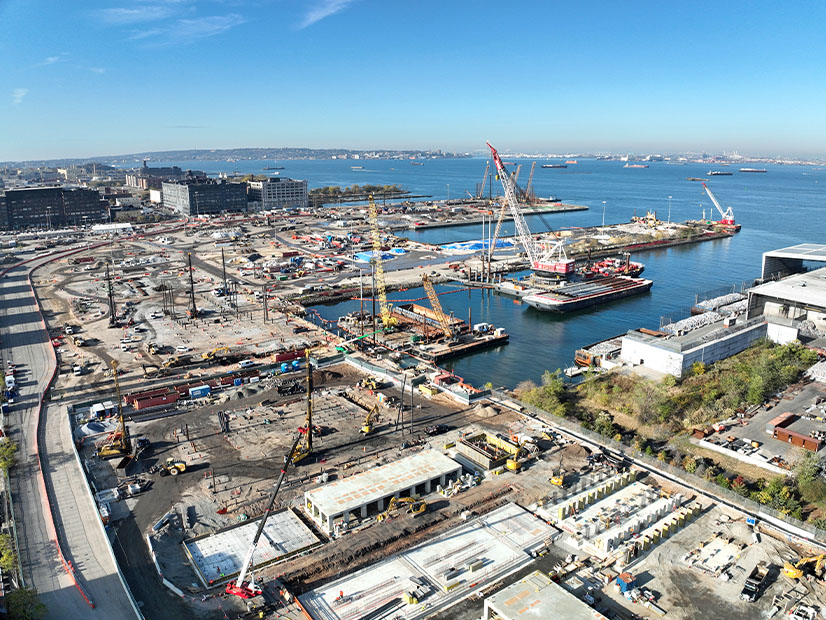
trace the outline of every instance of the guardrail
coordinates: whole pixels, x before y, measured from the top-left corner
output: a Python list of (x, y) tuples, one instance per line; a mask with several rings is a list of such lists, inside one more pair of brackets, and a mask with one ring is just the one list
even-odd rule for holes
[(826, 549), (826, 531), (784, 514), (777, 510), (744, 497), (735, 492), (676, 467), (658, 460), (633, 449), (611, 438), (606, 437), (584, 428), (577, 422), (548, 413), (499, 390), (492, 390), (492, 394), (505, 405), (508, 401), (522, 408), (522, 412), (571, 434), (585, 439), (591, 443), (621, 454), (633, 462), (656, 474), (662, 475), (751, 516), (769, 521), (777, 529), (788, 535), (797, 537), (814, 546)]

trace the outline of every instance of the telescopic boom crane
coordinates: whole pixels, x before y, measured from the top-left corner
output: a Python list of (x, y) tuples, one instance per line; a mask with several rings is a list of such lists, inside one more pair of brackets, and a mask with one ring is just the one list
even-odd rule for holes
[[(235, 595), (247, 600), (263, 593), (262, 588), (255, 583), (251, 569), (254, 553), (265, 526), (267, 520), (273, 508), (278, 493), (286, 475), (287, 468), (291, 462), (291, 456), (297, 448), (301, 435), (297, 435), (292, 446), (285, 456), (283, 465), (278, 480), (269, 497), (266, 509), (262, 516), (237, 578), (227, 584), (225, 589), (226, 593)], [(249, 572), (250, 578), (246, 580)]]
[(732, 209), (730, 206), (724, 211), (722, 207), (708, 186), (703, 181), (702, 185), (714, 205), (717, 209), (721, 216), (720, 225), (732, 227), (736, 225)]

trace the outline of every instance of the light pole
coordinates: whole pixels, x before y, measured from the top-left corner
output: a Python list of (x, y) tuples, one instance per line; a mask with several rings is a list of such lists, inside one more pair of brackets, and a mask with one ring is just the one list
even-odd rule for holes
[(669, 201), (668, 206), (668, 222), (670, 225), (671, 211), (671, 201), (672, 197), (670, 194), (668, 197)]
[(605, 218), (606, 205), (606, 201), (603, 200), (602, 203), (603, 207), (602, 222), (602, 229), (601, 233), (604, 234)]

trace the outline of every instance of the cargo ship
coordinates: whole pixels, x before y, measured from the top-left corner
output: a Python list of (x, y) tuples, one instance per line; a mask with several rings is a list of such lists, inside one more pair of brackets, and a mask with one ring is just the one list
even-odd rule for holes
[(600, 276), (590, 280), (565, 284), (546, 291), (524, 296), (522, 300), (533, 307), (543, 311), (568, 312), (581, 309), (649, 291), (653, 284), (651, 280), (631, 278), (626, 276)]
[(551, 169), (562, 169), (567, 168), (567, 164), (544, 164), (540, 167), (544, 168)]
[(741, 168), (740, 167), (739, 172), (754, 173), (766, 173), (767, 171), (766, 169), (748, 168)]
[(706, 176), (732, 176), (733, 174), (732, 172), (728, 171), (708, 171)]
[(625, 168), (649, 168), (649, 165), (641, 164), (633, 164), (627, 163), (622, 167)]

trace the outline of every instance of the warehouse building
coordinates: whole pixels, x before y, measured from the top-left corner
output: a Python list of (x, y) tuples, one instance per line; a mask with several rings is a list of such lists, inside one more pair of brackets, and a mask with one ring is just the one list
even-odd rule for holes
[(164, 207), (171, 209), (187, 216), (195, 216), (217, 214), (228, 212), (243, 212), (247, 210), (247, 191), (245, 183), (232, 183), (224, 180), (204, 179), (188, 179), (175, 182), (164, 182), (162, 188), (162, 198)]
[(604, 615), (594, 609), (561, 586), (555, 583), (541, 571), (535, 571), (519, 581), (506, 587), (485, 599), (482, 620), (515, 620), (531, 618), (551, 619), (556, 618), (568, 620), (593, 620), (606, 619)]
[(398, 497), (424, 496), (436, 490), (437, 486), (446, 486), (448, 482), (457, 480), (461, 474), (462, 468), (457, 462), (435, 450), (426, 450), (405, 458), (373, 468), (355, 475), (328, 483), (304, 493), (304, 510), (323, 529), (329, 534), (334, 534), (339, 527), (347, 527), (351, 519), (363, 519), (377, 514), (385, 510), (391, 498)]
[(249, 181), (249, 198), (250, 202), (258, 203), (258, 207), (265, 210), (280, 208), (306, 209), (308, 205), (308, 184), (306, 180), (296, 180), (288, 178), (272, 177), (262, 181)]
[(807, 434), (812, 432), (813, 425), (808, 425), (795, 414), (789, 412), (785, 412), (769, 421), (766, 427), (766, 432), (775, 439), (815, 452), (819, 451), (822, 445), (822, 441)]

